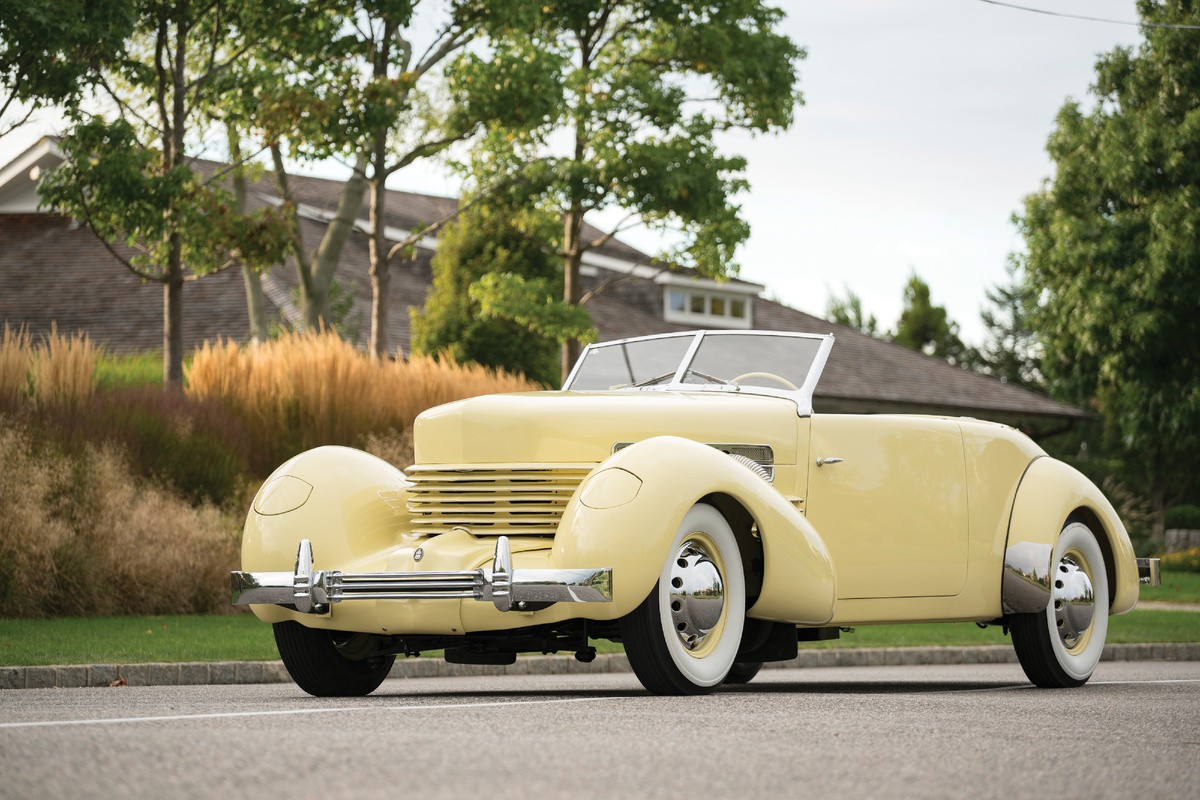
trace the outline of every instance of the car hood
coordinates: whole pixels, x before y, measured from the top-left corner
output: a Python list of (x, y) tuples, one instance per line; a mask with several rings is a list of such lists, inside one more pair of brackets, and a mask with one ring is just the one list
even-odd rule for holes
[(599, 463), (611, 454), (616, 443), (639, 441), (659, 435), (674, 435), (709, 444), (763, 444), (771, 446), (776, 464), (796, 464), (798, 408), (791, 400), (756, 395), (715, 392), (652, 392), (544, 392), (485, 396), (451, 403), (421, 413), (414, 425), (415, 458), (419, 465), (501, 463)]

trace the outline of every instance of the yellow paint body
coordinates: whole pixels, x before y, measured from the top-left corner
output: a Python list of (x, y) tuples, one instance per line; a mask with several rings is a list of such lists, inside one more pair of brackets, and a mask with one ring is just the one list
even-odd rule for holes
[[(511, 535), (513, 568), (613, 569), (612, 603), (558, 603), (533, 612), (500, 612), (490, 603), (471, 600), (347, 600), (322, 615), (302, 614), (282, 607), (255, 605), (252, 610), (266, 622), (296, 619), (307, 626), (356, 631), (440, 635), (515, 629), (573, 619), (615, 620), (635, 609), (651, 592), (685, 512), (699, 501), (711, 503), (726, 513), (745, 552), (761, 550), (748, 609), (749, 617), (807, 626), (999, 619), (1005, 548), (1015, 542), (1052, 543), (1070, 515), (1084, 514), (1108, 554), (1113, 614), (1125, 612), (1137, 602), (1137, 571), (1126, 532), (1112, 508), (1084, 477), (1044, 454), (1030, 439), (1005, 426), (973, 420), (906, 416), (798, 416), (795, 403), (785, 398), (727, 392), (548, 392), (475, 398), (429, 410), (415, 422), (416, 470), (575, 470), (587, 476), (570, 497), (551, 536)], [(291, 571), (300, 539), (312, 541), (314, 569), (350, 572), (461, 571), (491, 566), (496, 536), (486, 523), (430, 534), (410, 508), (413, 486), (402, 472), (365, 453), (330, 446), (302, 454), (280, 467), (264, 486), (246, 523), (242, 559), (244, 571)], [(773, 484), (711, 444), (766, 445), (773, 454)]]

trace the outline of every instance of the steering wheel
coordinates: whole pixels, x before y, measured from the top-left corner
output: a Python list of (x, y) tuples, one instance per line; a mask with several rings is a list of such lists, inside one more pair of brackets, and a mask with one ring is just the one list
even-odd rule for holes
[(798, 391), (797, 387), (786, 379), (772, 373), (764, 372), (748, 372), (733, 378), (731, 382), (735, 385), (739, 384), (743, 380), (753, 378), (765, 379), (774, 381), (793, 391)]

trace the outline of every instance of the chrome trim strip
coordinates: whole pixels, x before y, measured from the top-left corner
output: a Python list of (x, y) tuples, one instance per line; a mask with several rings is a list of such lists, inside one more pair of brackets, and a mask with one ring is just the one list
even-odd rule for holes
[(1044, 612), (1050, 603), (1052, 563), (1054, 550), (1053, 545), (1028, 542), (1021, 542), (1006, 548), (1002, 584), (1002, 609), (1005, 614)]
[(500, 536), (497, 541), (492, 569), (451, 572), (351, 573), (312, 570), (312, 550), (310, 540), (301, 540), (295, 572), (231, 572), (231, 600), (234, 605), (261, 604), (294, 605), (301, 613), (324, 613), (329, 604), (352, 600), (470, 599), (492, 602), (500, 611), (519, 609), (530, 603), (583, 602), (612, 602), (612, 569), (513, 569), (508, 537)]
[(1161, 563), (1159, 558), (1138, 558), (1137, 563), (1140, 585), (1161, 586)]

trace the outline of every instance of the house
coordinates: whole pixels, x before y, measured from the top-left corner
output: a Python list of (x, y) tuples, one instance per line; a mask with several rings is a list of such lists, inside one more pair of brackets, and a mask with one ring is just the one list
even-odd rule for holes
[[(603, 283), (610, 287), (586, 304), (602, 341), (695, 328), (749, 328), (835, 334), (837, 340), (814, 399), (817, 411), (849, 413), (920, 413), (973, 416), (1044, 431), (1064, 428), (1087, 414), (1026, 389), (954, 367), (941, 360), (852, 330), (762, 297), (763, 285), (738, 279), (721, 282), (652, 267), (648, 255), (614, 239), (584, 257), (585, 291)], [(56, 139), (47, 137), (0, 169), (0, 314), (8, 325), (27, 325), (35, 335), (48, 332), (53, 321), (64, 331), (84, 330), (117, 353), (162, 348), (162, 290), (127, 270), (89, 230), (72, 219), (39, 209), (36, 188), (40, 176), (63, 161)], [(247, 340), (249, 327), (242, 276), (236, 269), (192, 281), (185, 287), (183, 329), (185, 351), (218, 337)], [(415, 257), (392, 266), (388, 339), (393, 351), (407, 353), (410, 336), (409, 306), (422, 306), (432, 281), (430, 262), (437, 241), (424, 239)], [(385, 228), (390, 241), (404, 240), (418, 225), (434, 223), (455, 211), (455, 199), (391, 190)], [(291, 187), (299, 205), (304, 239), (311, 245), (319, 241), (335, 208), (341, 187), (338, 181), (292, 175)], [(353, 288), (353, 308), (370, 321), (371, 292), (368, 274), (367, 211), (366, 207), (344, 250), (336, 278), (344, 289)], [(291, 299), (299, 284), (291, 262), (275, 267), (262, 279), (270, 313), (298, 323), (300, 314)], [(278, 204), (278, 194), (266, 176), (249, 187), (251, 205)], [(193, 168), (211, 175), (222, 165), (198, 160)], [(111, 246), (127, 256), (123, 243)]]

